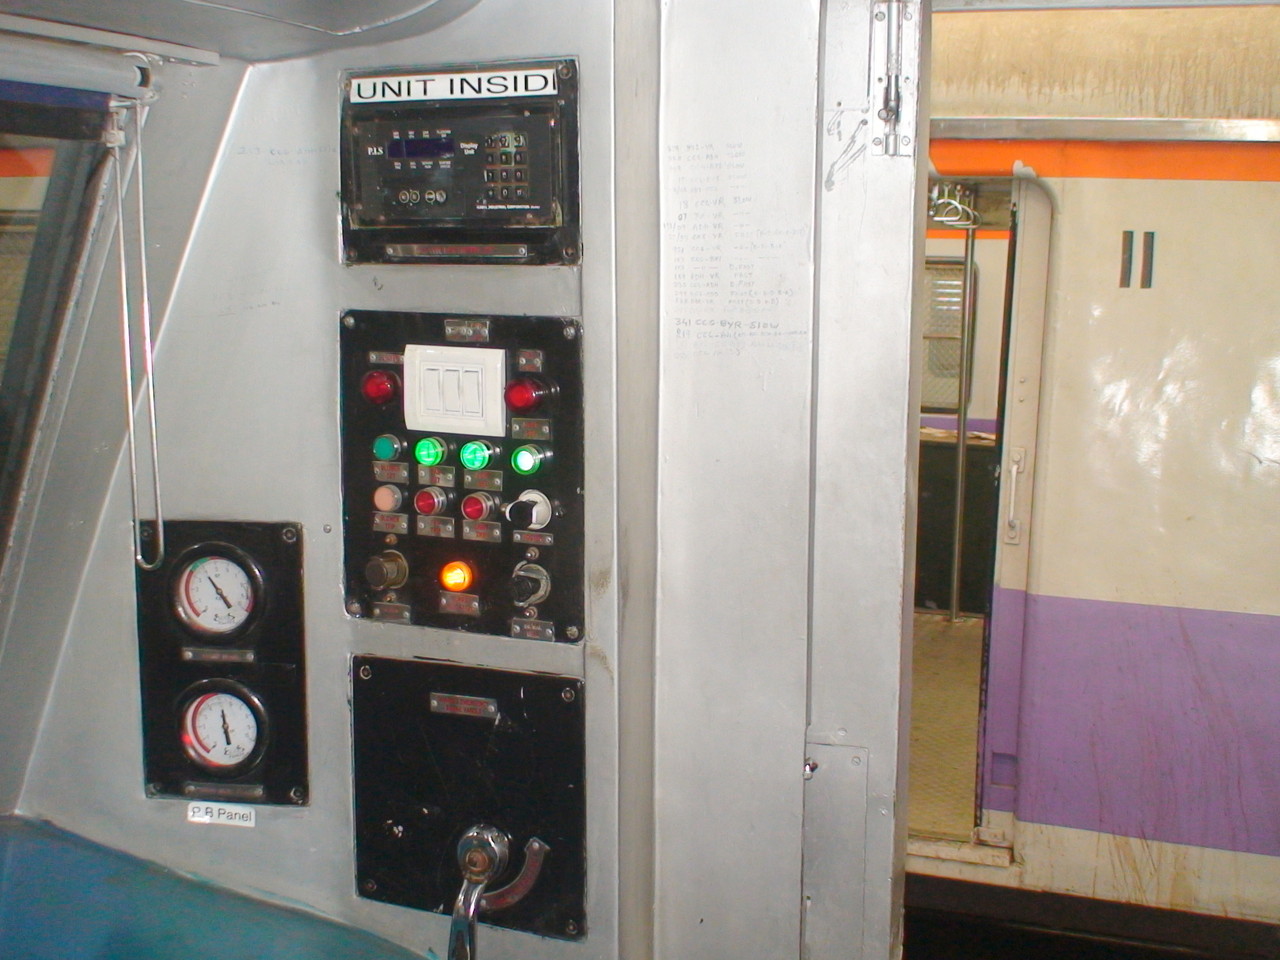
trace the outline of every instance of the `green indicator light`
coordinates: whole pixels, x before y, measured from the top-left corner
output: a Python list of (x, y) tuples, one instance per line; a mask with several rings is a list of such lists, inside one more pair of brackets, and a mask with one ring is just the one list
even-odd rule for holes
[(547, 455), (541, 448), (535, 445), (525, 445), (516, 449), (511, 456), (511, 466), (517, 473), (527, 476), (535, 473), (542, 467)]
[(429, 437), (416, 442), (414, 453), (415, 459), (421, 464), (429, 467), (438, 465), (444, 460), (447, 453), (447, 448), (444, 442), (435, 437)]
[(379, 435), (372, 444), (372, 451), (375, 459), (385, 461), (395, 459), (400, 452), (401, 445), (398, 439), (391, 435)]
[(493, 449), (486, 441), (472, 441), (462, 446), (459, 452), (459, 459), (463, 466), (470, 470), (478, 470), (487, 467), (492, 456)]

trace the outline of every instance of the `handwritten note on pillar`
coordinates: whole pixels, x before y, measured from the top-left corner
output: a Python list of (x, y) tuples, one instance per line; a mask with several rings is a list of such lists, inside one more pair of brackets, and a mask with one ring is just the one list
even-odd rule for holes
[(804, 349), (810, 326), (812, 268), (810, 239), (812, 227), (808, 210), (776, 192), (777, 182), (785, 180), (765, 165), (753, 163), (745, 143), (692, 142), (668, 144), (664, 158), (667, 183), (664, 193), (664, 278), (663, 315), (669, 346), (677, 356), (733, 355), (763, 341)]

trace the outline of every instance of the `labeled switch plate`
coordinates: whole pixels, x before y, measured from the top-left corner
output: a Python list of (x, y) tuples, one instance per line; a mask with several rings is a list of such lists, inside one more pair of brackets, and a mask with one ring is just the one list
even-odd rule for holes
[(505, 434), (505, 410), (503, 402), (507, 353), (502, 349), (411, 344), (406, 346), (404, 356), (404, 418), (407, 429), (417, 431), (437, 431), (499, 437)]

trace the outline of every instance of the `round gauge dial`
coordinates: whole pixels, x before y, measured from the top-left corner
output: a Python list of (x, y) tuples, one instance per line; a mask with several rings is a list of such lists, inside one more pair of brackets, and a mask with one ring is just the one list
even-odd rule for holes
[(180, 619), (190, 628), (202, 634), (221, 635), (232, 633), (245, 625), (254, 611), (257, 595), (255, 578), (242, 562), (217, 554), (197, 558), (182, 566), (174, 583), (174, 608)]
[(184, 749), (193, 761), (210, 771), (227, 773), (247, 765), (255, 756), (263, 733), (258, 712), (251, 703), (247, 691), (245, 697), (222, 689), (199, 693), (188, 701), (183, 711), (181, 736)]

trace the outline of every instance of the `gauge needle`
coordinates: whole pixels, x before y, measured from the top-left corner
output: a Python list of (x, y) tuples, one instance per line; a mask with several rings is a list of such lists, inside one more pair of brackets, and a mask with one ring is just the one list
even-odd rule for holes
[(225, 710), (221, 710), (222, 728), (227, 746), (231, 746), (231, 741), (229, 725), (226, 715)]
[(211, 577), (207, 577), (210, 583), (213, 587), (217, 595), (228, 609), (232, 609), (232, 604), (219, 586)]

